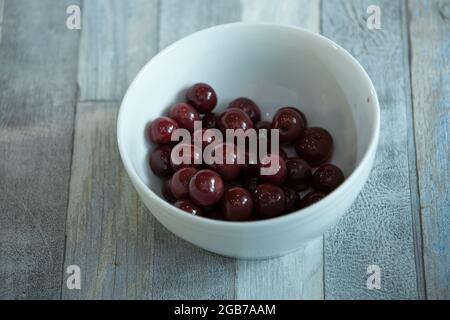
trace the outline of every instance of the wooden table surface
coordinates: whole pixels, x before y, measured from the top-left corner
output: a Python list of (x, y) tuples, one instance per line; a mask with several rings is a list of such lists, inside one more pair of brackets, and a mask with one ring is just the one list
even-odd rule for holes
[[(450, 0), (172, 0), (59, 0), (0, 0), (0, 298), (89, 299), (93, 298), (146, 299), (184, 298), (191, 299), (379, 299), (450, 298), (450, 176), (449, 165), (450, 73)], [(263, 21), (303, 26), (331, 38), (352, 53), (363, 65), (373, 80), (380, 98), (382, 113), (380, 145), (371, 177), (357, 201), (335, 228), (294, 254), (276, 259), (261, 261), (241, 261), (210, 254), (175, 237), (155, 221), (138, 198), (123, 168), (116, 145), (116, 117), (121, 98), (137, 71), (157, 52), (179, 38), (206, 27), (236, 21)], [(66, 8), (73, 4), (81, 6), (82, 30), (68, 30)], [(381, 29), (369, 30), (366, 25), (367, 9), (373, 3), (381, 8)], [(68, 290), (66, 268), (77, 264), (81, 271), (81, 290)], [(367, 267), (378, 264), (381, 271), (381, 289), (369, 290)]]

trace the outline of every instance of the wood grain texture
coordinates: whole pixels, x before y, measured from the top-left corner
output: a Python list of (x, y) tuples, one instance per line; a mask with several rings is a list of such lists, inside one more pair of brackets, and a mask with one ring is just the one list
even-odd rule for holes
[(67, 223), (67, 241), (64, 266), (77, 265), (81, 268), (82, 281), (80, 290), (68, 290), (64, 285), (63, 298), (68, 299), (151, 299), (153, 224), (153, 220), (139, 199), (121, 163), (116, 142), (116, 123), (118, 103), (91, 102), (78, 104), (77, 109), (72, 166), (72, 173)]
[[(334, 40), (352, 53), (365, 67), (372, 79), (379, 95), (381, 110), (381, 130), (380, 143), (373, 171), (366, 186), (354, 205), (336, 227), (325, 235), (325, 299), (402, 299), (419, 298), (424, 285), (417, 282), (416, 259), (415, 255), (417, 243), (414, 236), (413, 213), (418, 209), (413, 207), (409, 178), (409, 169), (408, 148), (408, 129), (407, 114), (410, 109), (409, 100), (409, 69), (405, 57), (408, 53), (405, 30), (406, 20), (402, 19), (405, 6), (403, 1), (378, 1), (381, 11), (382, 30), (369, 30), (366, 26), (367, 9), (374, 1), (346, 1), (322, 0), (322, 33)], [(381, 290), (368, 290), (366, 284), (368, 276), (366, 272), (368, 266), (373, 264), (381, 266)]]
[(449, 123), (450, 119), (450, 1), (429, 1), (415, 0), (409, 2), (411, 58), (411, 72), (413, 99), (415, 135), (423, 236), (423, 245), (427, 298), (432, 299), (450, 299), (450, 173), (449, 169), (450, 163), (450, 127)]
[(72, 146), (74, 111), (76, 96), (76, 76), (79, 36), (77, 31), (67, 30), (65, 23), (66, 7), (78, 1), (26, 0), (5, 1), (0, 55), (0, 213), (0, 299), (51, 299), (60, 297), (64, 238)]
[(0, 0), (0, 43), (1, 45), (2, 32), (3, 16), (4, 4), (4, 0)]
[(220, 24), (239, 21), (240, 13), (240, 5), (239, 0), (192, 0), (188, 1), (170, 0), (163, 0), (160, 5), (159, 20), (160, 25), (159, 44), (160, 50), (172, 43), (190, 34), (200, 30)]
[[(296, 252), (282, 258), (259, 261), (250, 261), (242, 260), (237, 262), (236, 299), (323, 299), (323, 238), (321, 237), (306, 245)], [(242, 0), (242, 21), (269, 22), (294, 25), (305, 27), (315, 32), (319, 32), (319, 1), (306, 1), (290, 0), (279, 2), (268, 0)]]
[(304, 246), (294, 253), (278, 258), (267, 260), (237, 260), (236, 299), (263, 300), (277, 300), (282, 299), (286, 300), (303, 299), (323, 299), (323, 237), (319, 237)]
[(131, 1), (113, 0), (96, 0), (94, 1), (84, 1), (82, 11), (82, 29), (80, 42), (80, 59), (78, 80), (80, 88), (80, 100), (121, 100), (128, 86), (141, 67), (156, 53), (157, 49), (154, 44), (157, 40), (158, 0), (135, 0)]
[[(158, 223), (155, 223), (154, 239), (154, 261), (153, 284), (153, 298), (158, 299), (232, 299), (235, 294), (235, 260), (212, 254), (193, 246), (170, 233)], [(188, 34), (210, 26), (239, 20), (240, 14), (240, 6), (238, 0), (218, 0), (214, 1), (202, 0), (185, 1), (165, 0), (161, 2), (159, 42), (160, 49)]]
[(320, 19), (319, 15), (320, 9), (320, 0), (286, 0), (282, 1), (264, 0), (241, 0), (242, 6), (242, 20), (249, 22), (265, 22), (276, 23), (300, 26), (319, 33), (320, 23)]

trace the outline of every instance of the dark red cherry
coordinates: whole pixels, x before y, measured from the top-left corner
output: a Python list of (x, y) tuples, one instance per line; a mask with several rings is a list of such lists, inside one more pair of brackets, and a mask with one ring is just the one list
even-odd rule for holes
[[(172, 168), (176, 171), (182, 168), (191, 167), (200, 168), (202, 161), (202, 150), (194, 145), (190, 144), (181, 143), (174, 146), (171, 152), (170, 159)], [(190, 156), (187, 152), (187, 150), (190, 150)]]
[(302, 111), (297, 108), (293, 107), (288, 107), (286, 108), (291, 109), (299, 113), (302, 118), (303, 118), (304, 122), (305, 129), (307, 127), (308, 123), (307, 119), (305, 115)]
[(283, 149), (279, 148), (278, 150), (275, 150), (270, 153), (275, 154), (279, 155), (285, 162), (289, 159), (287, 158), (289, 158), (287, 154)]
[(222, 206), (222, 212), (226, 220), (233, 221), (244, 221), (249, 220), (252, 214), (253, 208), (253, 201), (252, 197), (248, 191), (243, 188), (238, 187), (234, 187), (225, 191), (222, 198), (221, 202)]
[(326, 196), (324, 193), (318, 192), (310, 192), (301, 199), (300, 204), (300, 208), (305, 208), (319, 201), (325, 197)]
[(219, 202), (223, 194), (224, 190), (224, 184), (222, 179), (219, 174), (211, 170), (201, 170), (194, 175), (191, 180), (189, 184), (189, 194), (192, 200), (197, 204), (204, 207), (211, 206)]
[(173, 172), (170, 161), (170, 157), (172, 148), (168, 145), (163, 145), (158, 147), (152, 151), (149, 159), (149, 163), (152, 170), (155, 175), (161, 177), (166, 177), (170, 176)]
[(253, 193), (261, 183), (258, 177), (247, 177), (244, 181), (244, 187), (251, 193)]
[(171, 188), (171, 179), (167, 179), (163, 182), (162, 189), (162, 194), (163, 196), (168, 202), (173, 203), (177, 201), (176, 197), (173, 194)]
[[(222, 143), (213, 148), (213, 153), (217, 159), (217, 163), (211, 164), (210, 167), (215, 171), (226, 181), (231, 181), (237, 178), (240, 174), (242, 165), (238, 164), (237, 149), (235, 145), (227, 143)], [(222, 158), (221, 163), (218, 163), (220, 158)], [(222, 155), (222, 157), (219, 156)]]
[(188, 200), (178, 200), (174, 205), (175, 207), (191, 214), (200, 216), (202, 215), (202, 211), (201, 208), (196, 205), (195, 204)]
[(297, 191), (303, 191), (310, 187), (312, 176), (312, 171), (310, 166), (305, 160), (298, 158), (291, 158), (286, 161), (287, 170), (287, 174), (286, 185), (293, 187)]
[(299, 195), (296, 191), (290, 188), (284, 186), (283, 190), (285, 195), (285, 213), (291, 213), (299, 209), (300, 196)]
[(218, 125), (219, 130), (225, 133), (227, 129), (232, 129), (234, 130), (241, 129), (245, 131), (254, 127), (253, 122), (245, 112), (240, 109), (236, 108), (230, 108), (223, 112), (220, 117), (219, 116)]
[(305, 160), (312, 166), (318, 166), (324, 163), (331, 157), (333, 150), (333, 140), (329, 132), (322, 128), (315, 127), (313, 128), (307, 128), (303, 134), (300, 138), (295, 144), (295, 148), (298, 155)]
[(325, 164), (318, 168), (313, 175), (312, 182), (314, 189), (321, 191), (325, 193), (329, 193), (333, 191), (343, 183), (345, 178), (343, 173), (340, 168), (334, 165), (330, 164)]
[(176, 121), (180, 127), (189, 130), (190, 132), (194, 132), (194, 121), (200, 121), (200, 116), (196, 109), (190, 105), (186, 103), (180, 103), (173, 105), (169, 112), (169, 117)]
[(160, 144), (167, 144), (171, 142), (171, 136), (174, 130), (179, 129), (178, 123), (174, 120), (170, 118), (166, 117), (159, 117), (152, 122), (150, 128), (150, 138), (153, 143)]
[(202, 119), (202, 124), (203, 128), (210, 129), (218, 128), (217, 127), (217, 123), (218, 117), (215, 113), (211, 112), (209, 112), (204, 115)]
[(215, 141), (215, 136), (211, 133), (209, 129), (204, 128), (201, 130), (195, 131), (192, 136), (192, 141), (195, 146), (197, 141), (199, 146), (200, 145), (202, 149), (204, 149)]
[(258, 123), (261, 119), (261, 113), (260, 109), (256, 103), (250, 99), (248, 98), (243, 97), (236, 99), (230, 103), (229, 108), (236, 108), (240, 109), (246, 113), (252, 121), (254, 123)]
[(283, 189), (277, 186), (269, 184), (263, 184), (258, 186), (253, 195), (254, 204), (256, 211), (257, 215), (263, 218), (271, 218), (279, 216), (283, 214), (285, 210), (285, 195)]
[(265, 156), (261, 159), (261, 163), (259, 166), (259, 177), (262, 182), (277, 185), (282, 185), (286, 179), (287, 174), (287, 170), (285, 161), (278, 155), (274, 154), (270, 154)]
[(272, 125), (272, 129), (279, 129), (279, 135), (280, 143), (291, 143), (298, 139), (302, 134), (305, 128), (305, 124), (303, 118), (299, 113), (292, 109), (288, 107), (289, 108), (281, 108), (275, 115), (273, 119)]
[(261, 121), (257, 123), (256, 122), (255, 128), (259, 133), (259, 130), (266, 129), (268, 132), (269, 135), (270, 133), (271, 128), (272, 130), (272, 126), (271, 122), (265, 121)]
[(171, 180), (171, 191), (175, 198), (179, 199), (185, 199), (189, 197), (189, 183), (191, 179), (198, 171), (197, 169), (188, 167), (189, 168), (183, 168), (177, 171), (173, 176)]
[(217, 101), (217, 97), (216, 93), (212, 87), (207, 84), (203, 83), (197, 83), (188, 90), (186, 94), (186, 101), (190, 104), (195, 108), (196, 108), (198, 112), (202, 114), (210, 112), (216, 107)]

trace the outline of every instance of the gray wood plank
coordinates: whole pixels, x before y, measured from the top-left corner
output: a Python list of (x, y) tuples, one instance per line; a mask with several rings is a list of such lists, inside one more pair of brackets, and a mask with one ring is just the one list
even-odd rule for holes
[(66, 7), (78, 1), (50, 1), (17, 0), (4, 3), (4, 14), (0, 52), (0, 213), (0, 299), (54, 299), (60, 297), (65, 225), (69, 183), (75, 101), (76, 97), (76, 72), (78, 56), (79, 33), (66, 29), (65, 20)]
[[(236, 295), (238, 299), (323, 299), (323, 236), (302, 247), (298, 252), (280, 258), (260, 261), (237, 261)], [(287, 0), (280, 3), (269, 0), (242, 0), (242, 20), (256, 22), (270, 22), (302, 26), (314, 31), (319, 32), (319, 1), (299, 0)]]
[(63, 286), (63, 299), (144, 299), (151, 298), (152, 264), (153, 220), (139, 199), (122, 165), (116, 143), (116, 120), (119, 103), (91, 102), (93, 103), (78, 103), (77, 109), (72, 166), (67, 224), (66, 254), (64, 264), (66, 269), (69, 265), (78, 265), (81, 270), (81, 290), (70, 290)]
[(170, 0), (163, 0), (161, 4), (159, 19), (160, 23), (159, 48), (162, 49), (179, 39), (190, 34), (205, 28), (220, 24), (239, 21), (240, 13), (240, 0), (192, 0), (188, 1)]
[[(154, 246), (153, 298), (158, 299), (228, 299), (233, 298), (235, 293), (235, 260), (218, 256), (195, 247), (176, 237), (159, 224), (155, 223)], [(160, 49), (188, 34), (213, 25), (240, 20), (240, 5), (238, 0), (218, 0), (214, 1), (200, 0), (187, 1), (165, 0), (161, 2), (160, 23), (160, 33), (159, 37)]]
[(79, 72), (80, 100), (121, 100), (129, 84), (142, 66), (155, 54), (157, 49), (154, 45), (157, 35), (157, 22), (158, 0), (135, 0), (131, 1), (113, 0), (97, 0), (95, 1), (84, 1), (82, 11), (83, 20), (82, 25)]
[(448, 299), (450, 294), (450, 170), (449, 133), (450, 105), (450, 0), (431, 1), (415, 0), (409, 2), (411, 57), (411, 72), (413, 99), (415, 137), (417, 157), (423, 237), (423, 245), (427, 298), (432, 299)]
[(242, 6), (242, 20), (248, 22), (266, 22), (300, 26), (319, 33), (320, 23), (320, 0), (286, 0), (282, 1), (264, 0), (241, 0)]
[[(414, 207), (413, 194), (415, 190), (410, 189), (409, 173), (409, 169), (408, 148), (408, 113), (411, 108), (409, 104), (409, 66), (405, 63), (408, 52), (405, 29), (406, 24), (403, 1), (378, 1), (381, 11), (382, 30), (369, 30), (366, 26), (367, 8), (374, 2), (363, 0), (346, 1), (324, 0), (322, 4), (322, 33), (346, 48), (361, 62), (372, 78), (379, 95), (382, 112), (380, 144), (373, 171), (366, 186), (356, 202), (338, 225), (325, 235), (325, 299), (404, 299), (422, 297), (423, 283), (418, 282), (415, 252), (420, 243), (415, 242), (416, 237), (413, 222), (414, 214), (418, 209)], [(366, 283), (368, 276), (366, 272), (368, 266), (373, 264), (381, 266), (381, 290), (368, 290)]]
[(0, 0), (0, 42), (1, 44), (2, 32), (3, 16), (4, 4), (4, 0)]

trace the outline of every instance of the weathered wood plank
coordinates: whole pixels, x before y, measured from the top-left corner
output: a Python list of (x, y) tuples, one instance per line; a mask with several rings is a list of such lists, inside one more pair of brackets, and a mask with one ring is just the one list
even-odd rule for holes
[(82, 12), (83, 19), (82, 26), (79, 71), (80, 100), (121, 100), (129, 84), (139, 70), (156, 52), (157, 48), (153, 45), (156, 41), (157, 35), (157, 22), (158, 0), (135, 0), (131, 1), (113, 0), (97, 0), (95, 1), (84, 1)]
[(4, 0), (0, 0), (0, 42), (1, 44), (2, 32), (3, 16), (4, 4)]
[[(262, 261), (237, 261), (236, 295), (238, 299), (323, 299), (323, 239), (321, 236), (294, 253), (284, 257)], [(306, 1), (291, 0), (279, 2), (268, 0), (242, 0), (242, 20), (256, 22), (270, 22), (302, 26), (319, 33), (319, 1)]]
[(450, 1), (432, 1), (414, 0), (409, 2), (411, 57), (411, 71), (417, 163), (419, 182), (423, 237), (423, 244), (427, 297), (431, 299), (448, 299), (450, 294), (450, 170), (449, 134), (450, 109)]
[(237, 299), (264, 300), (269, 299), (283, 299), (287, 300), (298, 299), (323, 299), (323, 237), (320, 237), (307, 244), (298, 251), (289, 255), (278, 258), (267, 260), (239, 260), (237, 263), (236, 295)]
[(2, 42), (0, 48), (0, 248), (0, 297), (4, 299), (51, 299), (60, 298), (66, 214), (71, 160), (74, 111), (76, 96), (76, 73), (79, 38), (78, 32), (67, 29), (65, 23), (66, 7), (78, 1), (50, 1), (17, 0), (4, 3), (4, 16), (2, 28)]
[(81, 290), (73, 290), (63, 289), (63, 299), (144, 299), (151, 298), (153, 220), (139, 199), (122, 165), (116, 143), (116, 119), (119, 103), (91, 102), (93, 103), (78, 103), (77, 108), (69, 205), (68, 209), (65, 266), (76, 265), (80, 266), (82, 278)]
[[(193, 246), (171, 234), (159, 224), (155, 223), (154, 246), (153, 298), (158, 299), (229, 299), (234, 297), (235, 291), (235, 260), (214, 255)], [(161, 2), (159, 43), (162, 48), (184, 36), (201, 29), (214, 25), (239, 20), (240, 14), (240, 6), (238, 0), (218, 0), (214, 1), (202, 0), (184, 1), (166, 0)]]
[[(63, 294), (65, 298), (91, 298), (144, 299), (151, 298), (153, 219), (140, 202), (125, 173), (116, 147), (116, 115), (119, 102), (104, 103), (98, 102), (78, 104), (76, 123), (72, 172), (68, 216), (65, 267), (74, 264), (80, 266), (82, 274), (82, 291), (64, 289)], [(84, 1), (79, 68), (79, 80), (82, 100), (102, 100), (121, 99), (129, 83), (143, 64), (148, 61), (157, 50), (157, 23), (158, 5), (157, 1), (143, 1), (139, 0), (128, 3), (121, 1), (101, 1)]]
[[(367, 8), (374, 3), (369, 0), (340, 1), (324, 0), (322, 4), (322, 33), (338, 42), (351, 52), (364, 66), (373, 80), (379, 95), (382, 113), (380, 145), (374, 168), (368, 183), (354, 205), (336, 227), (325, 236), (325, 298), (332, 299), (348, 298), (377, 299), (415, 298), (422, 296), (423, 284), (418, 284), (415, 251), (419, 244), (414, 242), (413, 214), (418, 211), (413, 206), (409, 179), (408, 140), (407, 134), (408, 130), (407, 115), (410, 109), (409, 100), (409, 70), (405, 57), (408, 53), (406, 34), (402, 32), (406, 24), (403, 1), (377, 1), (381, 11), (381, 30), (369, 30), (366, 26)], [(381, 290), (367, 290), (367, 266), (376, 264), (381, 267)]]
[(261, 0), (241, 0), (242, 6), (242, 20), (249, 22), (267, 22), (284, 24), (301, 26), (310, 30), (317, 32), (319, 32), (320, 24), (320, 19), (319, 15), (320, 11), (320, 0), (287, 0), (283, 1)]

